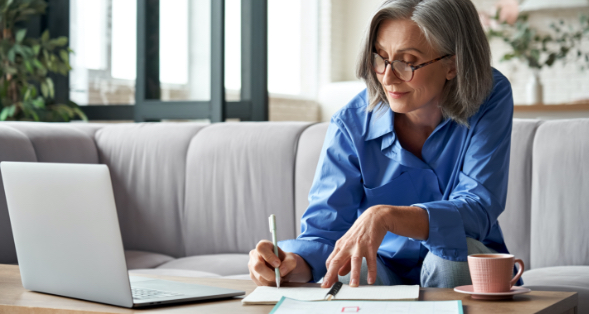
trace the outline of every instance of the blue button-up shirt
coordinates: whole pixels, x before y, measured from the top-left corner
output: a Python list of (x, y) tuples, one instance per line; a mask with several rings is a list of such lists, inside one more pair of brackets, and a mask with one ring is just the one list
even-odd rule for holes
[(312, 271), (314, 281), (321, 279), (327, 271), (325, 263), (337, 240), (343, 236), (366, 209), (379, 204), (420, 207), (427, 211), (429, 218), (429, 238), (423, 242), (388, 232), (378, 250), (378, 258), (408, 284), (418, 284), (422, 262), (428, 252), (451, 261), (467, 261), (466, 237), (470, 237), (501, 253), (508, 253), (497, 218), (505, 208), (507, 189), (513, 109), (513, 100), (510, 82), (500, 73), (493, 68), (494, 86), (492, 92), (476, 114), (468, 119), (470, 128), (445, 118), (429, 136), (422, 147), (422, 160), (401, 146), (394, 130), (394, 112), (388, 108), (367, 112), (368, 98), (364, 90), (331, 118), (309, 196), (310, 205), (302, 217), (301, 233), (297, 239), (281, 241), (279, 245), (283, 250), (296, 253), (308, 263)]

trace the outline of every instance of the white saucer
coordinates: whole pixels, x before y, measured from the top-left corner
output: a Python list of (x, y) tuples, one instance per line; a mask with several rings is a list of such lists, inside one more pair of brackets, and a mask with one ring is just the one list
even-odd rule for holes
[(472, 285), (466, 285), (464, 286), (455, 287), (453, 291), (466, 294), (470, 294), (473, 299), (490, 300), (498, 300), (511, 299), (514, 295), (526, 293), (532, 291), (528, 288), (517, 286), (512, 287), (510, 291), (506, 292), (491, 293), (475, 292)]

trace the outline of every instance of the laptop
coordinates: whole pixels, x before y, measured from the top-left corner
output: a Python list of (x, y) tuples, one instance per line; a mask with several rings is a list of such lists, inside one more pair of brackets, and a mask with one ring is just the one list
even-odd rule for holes
[(244, 291), (131, 276), (128, 274), (109, 171), (107, 165), (22, 162), (1, 162), (0, 166), (23, 286), (29, 290), (130, 308), (135, 308), (166, 304), (234, 297), (244, 295)]

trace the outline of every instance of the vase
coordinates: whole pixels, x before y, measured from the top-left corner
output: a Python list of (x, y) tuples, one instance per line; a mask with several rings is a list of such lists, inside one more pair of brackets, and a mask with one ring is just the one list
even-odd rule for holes
[(543, 104), (543, 87), (539, 77), (540, 69), (532, 69), (533, 73), (530, 77), (526, 87), (527, 97), (527, 103), (530, 105), (539, 105)]

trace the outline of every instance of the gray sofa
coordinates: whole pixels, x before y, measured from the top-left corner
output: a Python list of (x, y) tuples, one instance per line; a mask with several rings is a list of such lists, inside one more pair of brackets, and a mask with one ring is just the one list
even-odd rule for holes
[[(202, 276), (249, 279), (247, 265), (248, 253), (260, 239), (270, 238), (266, 217), (273, 213), (277, 215), (279, 240), (296, 237), (300, 229), (299, 219), (308, 205), (307, 198), (327, 127), (326, 123), (314, 124), (298, 122), (224, 123), (211, 125), (190, 123), (92, 124), (76, 123), (62, 124), (3, 122), (0, 126), (0, 161), (66, 162), (73, 163), (103, 163), (109, 166), (111, 174), (128, 267), (136, 272), (181, 276)], [(524, 275), (525, 285), (540, 290), (578, 290), (580, 303), (579, 312), (589, 312), (589, 228), (584, 227), (589, 221), (589, 210), (584, 209), (589, 200), (589, 163), (582, 160), (589, 157), (589, 119), (546, 121), (515, 119), (514, 123), (507, 209), (499, 218), (509, 250), (524, 260), (528, 270)], [(0, 263), (17, 263), (4, 193), (0, 193)]]

